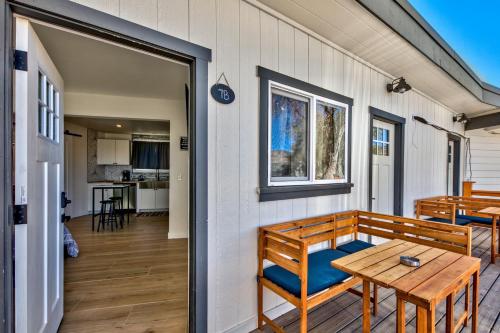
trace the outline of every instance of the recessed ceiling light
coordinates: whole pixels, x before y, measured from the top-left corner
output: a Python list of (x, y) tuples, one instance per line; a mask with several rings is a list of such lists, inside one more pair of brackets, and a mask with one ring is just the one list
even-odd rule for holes
[(123, 125), (119, 124), (114, 125), (118, 128), (122, 128), (122, 126)]

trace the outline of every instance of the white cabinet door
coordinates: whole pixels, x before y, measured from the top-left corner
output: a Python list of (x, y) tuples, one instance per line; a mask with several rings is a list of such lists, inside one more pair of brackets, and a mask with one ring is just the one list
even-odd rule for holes
[(155, 192), (157, 192), (153, 189), (138, 189), (138, 210), (142, 211), (143, 210), (150, 210), (155, 209)]
[(168, 209), (169, 205), (169, 189), (164, 189), (160, 188), (155, 191), (156, 192), (155, 199), (155, 208), (158, 210), (164, 210)]
[(129, 165), (130, 163), (130, 144), (128, 140), (116, 140), (115, 143), (115, 147), (116, 151), (115, 154), (116, 158), (115, 159), (115, 163), (118, 165)]
[(98, 139), (97, 142), (97, 164), (100, 165), (111, 165), (115, 163), (116, 159), (115, 155), (116, 151), (115, 146), (115, 141), (117, 140), (107, 139)]

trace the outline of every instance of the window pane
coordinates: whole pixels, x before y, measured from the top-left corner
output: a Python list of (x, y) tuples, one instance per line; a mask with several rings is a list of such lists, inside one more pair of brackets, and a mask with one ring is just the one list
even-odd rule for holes
[(377, 127), (373, 127), (372, 130), (372, 138), (373, 140), (377, 140)]
[(43, 134), (44, 123), (43, 120), (45, 112), (44, 108), (40, 103), (38, 106), (38, 133)]
[[(308, 174), (307, 169), (308, 121), (308, 116), (309, 104), (308, 100), (299, 96), (295, 97), (291, 94), (275, 91), (272, 93), (271, 138), (271, 180), (288, 180), (307, 179)], [(291, 178), (289, 179), (279, 179), (281, 178)]]
[(385, 142), (389, 142), (389, 130), (385, 129), (383, 131), (383, 141)]
[(42, 101), (43, 101), (43, 75), (40, 71), (38, 74), (38, 99)]
[(322, 180), (345, 179), (345, 115), (346, 111), (345, 108), (328, 104), (323, 102), (318, 102), (316, 106), (316, 179)]
[(383, 155), (383, 144), (379, 142), (378, 144), (377, 142), (377, 155)]
[(52, 129), (53, 119), (53, 115), (51, 112), (47, 111), (46, 129), (45, 136), (52, 139)]
[(384, 152), (384, 156), (389, 156), (389, 144), (384, 143), (383, 148)]

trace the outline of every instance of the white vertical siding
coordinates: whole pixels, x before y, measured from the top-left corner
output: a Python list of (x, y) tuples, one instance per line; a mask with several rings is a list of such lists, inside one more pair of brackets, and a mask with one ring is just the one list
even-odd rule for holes
[[(473, 188), (488, 190), (500, 190), (500, 134), (493, 134), (481, 129), (475, 130), (466, 132), (466, 136), (470, 137), (471, 152), (470, 167), (472, 176), (471, 180), (476, 182)], [(465, 177), (470, 178), (469, 166), (468, 165)]]
[[(446, 192), (446, 160), (447, 138), (445, 133), (412, 121), (412, 115), (419, 115), (448, 129), (462, 131), (459, 125), (452, 126), (452, 111), (413, 90), (402, 95), (388, 94), (385, 87), (392, 79), (377, 69), (354, 57), (290, 21), (284, 22), (269, 12), (243, 0), (110, 0), (104, 1), (78, 0), (78, 2), (210, 48), (213, 53), (213, 60), (209, 65), (209, 86), (224, 72), (236, 94), (236, 101), (230, 105), (217, 104), (209, 97), (208, 104), (209, 241), (208, 310), (210, 332), (235, 331), (248, 331), (256, 326), (257, 227), (272, 223), (355, 208), (366, 209), (368, 204), (369, 105), (406, 118), (405, 136), (404, 211), (406, 215), (413, 215), (414, 199)], [(354, 186), (351, 194), (259, 203), (256, 190), (258, 186), (259, 102), (257, 64), (353, 98), (352, 147), (351, 169)], [(284, 301), (271, 293), (266, 293), (265, 309), (277, 309), (273, 315), (287, 308), (277, 306)]]

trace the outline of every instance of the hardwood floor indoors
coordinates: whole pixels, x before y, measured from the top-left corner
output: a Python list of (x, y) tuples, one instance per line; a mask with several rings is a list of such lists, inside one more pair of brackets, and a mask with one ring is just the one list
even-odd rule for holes
[(136, 333), (182, 332), (186, 332), (188, 310), (187, 306), (188, 290), (188, 239), (167, 239), (168, 229), (168, 217), (136, 217), (131, 213), (130, 223), (117, 231), (92, 232), (90, 215), (74, 219), (65, 223), (80, 247), (80, 254), (78, 258), (65, 258), (65, 271), (64, 318), (59, 331), (63, 333), (124, 332)]

